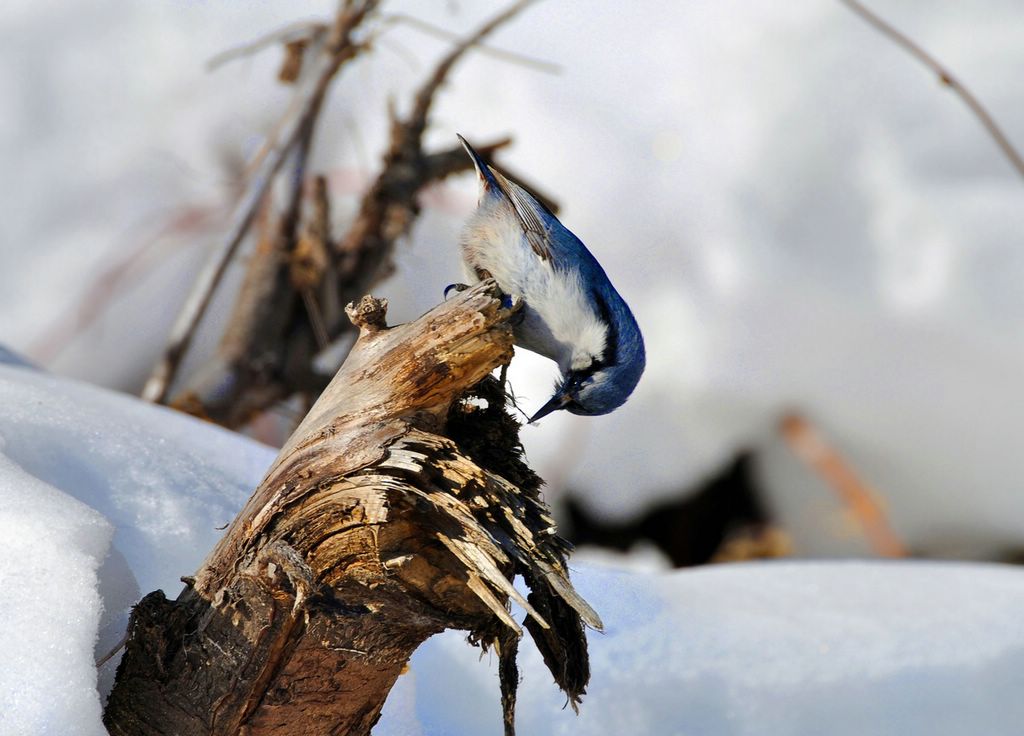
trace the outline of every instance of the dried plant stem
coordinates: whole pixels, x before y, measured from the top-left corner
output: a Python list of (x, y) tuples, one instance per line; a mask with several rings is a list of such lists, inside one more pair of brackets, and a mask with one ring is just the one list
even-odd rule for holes
[[(332, 237), (326, 180), (308, 177), (307, 161), (320, 118), (316, 107), (282, 116), (283, 122), (304, 119), (294, 136), (288, 156), (273, 178), (282, 185), (274, 189), (279, 205), (271, 208), (268, 195), (263, 200), (267, 220), (262, 228), (255, 221), (248, 230), (261, 230), (226, 331), (215, 354), (170, 396), (170, 405), (233, 428), (246, 423), (275, 402), (297, 393), (315, 397), (326, 384), (327, 375), (314, 359), (316, 354), (352, 329), (341, 308), (346, 302), (357, 299), (393, 269), (392, 254), (396, 242), (407, 233), (420, 211), (419, 194), (427, 185), (473, 166), (459, 146), (432, 153), (423, 150), (422, 140), (434, 97), (458, 60), (533, 0), (520, 0), (449, 50), (414, 95), (408, 116), (400, 120), (392, 114), (390, 143), (377, 178), (365, 194), (358, 213), (339, 240)], [(327, 30), (322, 30), (288, 61), (288, 80), (309, 86), (311, 58), (329, 45)], [(250, 164), (257, 171), (269, 160), (284, 135), (277, 132)], [(381, 34), (379, 24), (362, 32), (361, 48), (371, 47)], [(485, 146), (491, 152), (508, 143), (507, 139)], [(294, 97), (298, 101), (309, 99), (305, 90)], [(331, 358), (343, 359), (343, 349)]]
[(954, 91), (975, 115), (1019, 174), (1024, 178), (1024, 159), (986, 109), (976, 97), (943, 65), (915, 42), (868, 9), (857, 0), (838, 0), (843, 4), (934, 72), (942, 83)]
[(340, 12), (322, 53), (310, 53), (310, 62), (315, 64), (312, 87), (300, 86), (299, 102), (294, 114), (288, 113), (276, 145), (271, 148), (260, 164), (235, 211), (225, 239), (209, 260), (197, 279), (176, 320), (163, 355), (143, 389), (142, 398), (154, 402), (164, 402), (176, 372), (215, 291), (231, 260), (248, 231), (275, 175), (318, 113), (331, 81), (343, 64), (357, 55), (362, 46), (353, 42), (351, 36), (353, 31), (377, 5), (376, 0), (366, 0), (360, 3), (346, 3)]
[(872, 549), (880, 556), (897, 558), (907, 556), (907, 550), (889, 524), (884, 511), (877, 499), (879, 494), (857, 475), (852, 467), (835, 448), (830, 445), (807, 418), (797, 414), (790, 414), (783, 418), (779, 428), (782, 436), (794, 453), (829, 485), (858, 521)]
[[(557, 64), (485, 44), (478, 44), (478, 51), (506, 61), (548, 73), (559, 74), (563, 69)], [(388, 15), (384, 20), (391, 23), (407, 25), (423, 32), (448, 41), (461, 42), (462, 38), (457, 34), (413, 16), (401, 13)]]
[(327, 31), (327, 25), (319, 22), (301, 21), (286, 26), (264, 35), (248, 43), (229, 49), (218, 54), (207, 61), (206, 68), (211, 71), (232, 61), (256, 54), (274, 44), (311, 39)]

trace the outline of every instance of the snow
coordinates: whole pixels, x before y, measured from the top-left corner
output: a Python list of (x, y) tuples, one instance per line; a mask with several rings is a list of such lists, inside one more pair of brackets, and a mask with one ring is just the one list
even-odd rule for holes
[[(996, 736), (1018, 734), (1024, 713), (1019, 693), (1024, 683), (1024, 627), (1016, 613), (1024, 602), (1024, 573), (996, 565), (919, 563), (806, 562), (726, 565), (667, 574), (637, 574), (592, 567), (577, 569), (573, 582), (602, 615), (608, 630), (589, 637), (593, 677), (578, 717), (566, 708), (532, 643), (522, 645), (517, 725), (521, 733), (655, 736), (712, 735), (861, 736), (866, 733), (935, 736), (981, 733)], [(406, 736), (414, 713), (425, 734), (501, 734), (496, 661), (479, 660), (457, 632), (448, 632), (427, 642), (413, 657), (412, 673), (401, 678), (375, 732), (376, 736)]]
[(97, 510), (115, 526), (114, 547), (129, 561), (141, 590), (178, 590), (178, 576), (191, 572), (220, 536), (218, 529), (232, 520), (276, 455), (276, 451), (238, 435), (165, 408), (154, 407), (124, 395), (48, 375), (0, 366), (0, 434), (4, 439), (4, 453), (32, 475)]
[[(593, 678), (579, 717), (566, 708), (529, 639), (521, 648), (520, 733), (763, 735), (898, 733), (902, 735), (1016, 734), (1024, 712), (1018, 693), (1024, 684), (1024, 572), (1015, 567), (965, 563), (799, 562), (723, 565), (678, 572), (657, 571), (664, 563), (651, 551), (626, 558), (631, 569), (609, 569), (613, 555), (581, 555), (574, 563), (573, 581), (606, 622), (605, 633), (589, 632)], [(11, 634), (0, 641), (0, 734), (101, 734), (100, 704), (111, 684), (116, 658), (96, 672), (92, 664), (121, 638), (130, 604), (157, 586), (175, 595), (179, 575), (192, 573), (218, 537), (217, 524), (233, 516), (274, 457), (272, 450), (208, 424), (105, 390), (21, 368), (0, 366), (0, 586), (0, 617)], [(414, 656), (410, 673), (399, 678), (375, 733), (379, 736), (434, 734), (483, 736), (501, 733), (496, 664), (465, 643), (463, 634), (449, 632), (428, 641)]]
[(0, 433), (0, 536), (4, 553), (0, 568), (0, 616), (4, 629), (0, 651), (0, 733), (12, 735), (81, 733), (85, 736), (106, 733), (99, 724), (100, 704), (93, 650), (100, 621), (102, 607), (96, 572), (107, 552), (113, 529), (101, 514), (27, 473), (7, 457)]
[[(0, 564), (0, 600), (13, 593), (7, 582), (18, 575), (18, 599), (3, 602), (3, 620), (24, 623), (16, 630), (33, 631), (30, 621), (47, 622), (36, 636), (6, 640), (17, 650), (10, 653), (23, 666), (4, 671), (21, 683), (16, 691), (0, 686), (0, 702), (8, 692), (20, 692), (24, 707), (36, 697), (40, 718), (49, 718), (50, 683), (62, 681), (61, 662), (91, 677), (87, 685), (98, 715), (96, 672), (91, 663), (112, 649), (124, 634), (130, 608), (145, 593), (161, 588), (173, 597), (181, 587), (179, 576), (193, 573), (220, 535), (218, 529), (232, 519), (276, 454), (274, 450), (214, 426), (114, 392), (28, 370), (0, 365), (0, 450), (5, 464), (0, 472), (0, 539), (11, 539), (19, 553)], [(100, 691), (108, 692), (118, 660), (114, 659), (100, 671)], [(50, 733), (27, 726), (21, 730), (0, 728), (0, 733)], [(34, 584), (23, 587), (22, 571), (28, 571)], [(68, 620), (48, 622), (56, 610)], [(40, 651), (53, 651), (50, 660), (37, 656)], [(81, 691), (85, 685), (74, 683), (66, 691)], [(87, 708), (68, 709), (84, 718)], [(69, 644), (54, 644), (66, 633)], [(55, 729), (53, 734), (79, 731)]]

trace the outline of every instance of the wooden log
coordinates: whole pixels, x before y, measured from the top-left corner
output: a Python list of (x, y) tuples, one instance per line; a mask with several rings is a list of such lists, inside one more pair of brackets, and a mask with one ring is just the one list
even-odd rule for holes
[[(145, 597), (134, 610), (125, 652), (104, 717), (113, 736), (149, 734), (366, 734), (377, 720), (387, 694), (418, 644), (446, 627), (469, 631), (473, 642), (497, 648), (502, 659), (502, 688), (509, 734), (515, 695), (515, 642), (522, 631), (507, 609), (512, 598), (528, 612), (528, 626), (558, 682), (575, 708), (589, 679), (584, 623), (599, 629), (600, 619), (572, 588), (565, 564), (568, 545), (560, 539), (538, 493), (540, 482), (522, 461), (514, 420), (504, 411), (504, 391), (489, 374), (512, 357), (511, 314), (493, 282), (487, 282), (446, 301), (413, 323), (390, 328), (385, 325), (386, 302), (367, 297), (347, 309), (361, 333), (347, 361), (285, 446), (256, 491), (178, 598), (170, 602), (160, 590)], [(519, 572), (532, 588), (527, 601), (510, 583)], [(477, 397), (470, 403), (462, 397), (473, 386)]]

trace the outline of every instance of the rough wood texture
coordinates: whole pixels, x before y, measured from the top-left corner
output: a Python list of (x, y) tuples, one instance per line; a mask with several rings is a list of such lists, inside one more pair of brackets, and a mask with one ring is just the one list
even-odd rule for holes
[[(511, 357), (510, 313), (491, 281), (450, 299), (413, 323), (388, 329), (384, 322), (386, 303), (367, 297), (347, 310), (361, 332), (349, 358), (284, 448), (259, 487), (178, 599), (169, 602), (159, 590), (143, 599), (133, 614), (127, 647), (104, 718), (110, 734), (366, 734), (377, 719), (386, 696), (414, 649), (426, 638), (448, 627), (468, 630), (474, 643), (495, 647), (502, 658), (501, 683), (509, 734), (515, 698), (515, 643), (522, 630), (507, 610), (513, 598), (528, 612), (527, 623), (556, 679), (575, 708), (589, 677), (583, 624), (600, 628), (600, 619), (571, 587), (564, 561), (569, 546), (559, 538), (538, 494), (539, 481), (522, 461), (514, 421), (505, 413), (503, 389), (487, 374)], [(532, 589), (527, 601), (509, 583), (518, 572)], [(471, 386), (475, 401), (461, 399)]]

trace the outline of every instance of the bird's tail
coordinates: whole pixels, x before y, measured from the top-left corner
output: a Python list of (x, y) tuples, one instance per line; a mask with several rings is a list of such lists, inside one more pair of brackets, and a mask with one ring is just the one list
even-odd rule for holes
[(485, 187), (501, 190), (500, 185), (493, 171), (490, 166), (461, 134), (457, 134), (458, 138), (466, 151), (472, 159), (479, 177)]

